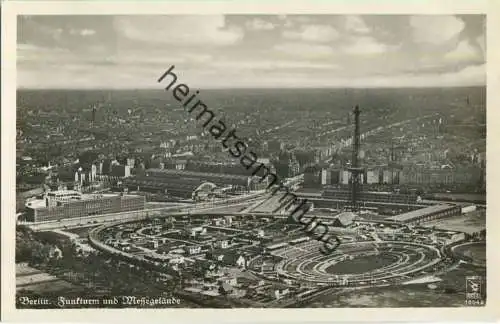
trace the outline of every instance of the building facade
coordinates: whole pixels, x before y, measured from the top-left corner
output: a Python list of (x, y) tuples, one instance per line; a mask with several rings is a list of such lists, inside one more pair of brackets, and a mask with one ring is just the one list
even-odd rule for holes
[(78, 218), (104, 214), (141, 210), (145, 208), (145, 196), (126, 195), (124, 196), (119, 195), (88, 195), (88, 197), (83, 197), (80, 199), (75, 199), (64, 201), (60, 201), (55, 204), (48, 205), (49, 198), (45, 198), (44, 204), (33, 204), (27, 208), (26, 220), (30, 222), (38, 222), (53, 221), (70, 218)]

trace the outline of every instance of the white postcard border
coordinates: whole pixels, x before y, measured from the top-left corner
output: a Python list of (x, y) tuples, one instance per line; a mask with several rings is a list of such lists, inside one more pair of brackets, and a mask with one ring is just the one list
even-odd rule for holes
[[(3, 319), (8, 321), (43, 322), (65, 321), (106, 322), (110, 321), (191, 323), (195, 322), (268, 323), (300, 323), (346, 321), (452, 321), (484, 321), (498, 319), (500, 315), (499, 282), (499, 254), (500, 238), (495, 231), (499, 229), (500, 209), (500, 170), (495, 166), (500, 165), (500, 63), (500, 39), (494, 31), (500, 30), (500, 2), (493, 0), (461, 1), (360, 1), (345, 0), (328, 2), (300, 1), (272, 1), (248, 3), (224, 2), (151, 2), (113, 1), (105, 2), (85, 1), (21, 2), (9, 1), (2, 3), (2, 143), (2, 198), (1, 211), (2, 225), (1, 240), (2, 262), (1, 294)], [(376, 14), (487, 14), (487, 198), (488, 203), (487, 216), (487, 305), (482, 308), (469, 307), (453, 308), (340, 308), (322, 309), (318, 308), (300, 309), (143, 309), (103, 309), (15, 310), (15, 267), (14, 262), (15, 250), (15, 164), (16, 78), (16, 14), (173, 14), (257, 13), (264, 14), (343, 14), (347, 13)]]

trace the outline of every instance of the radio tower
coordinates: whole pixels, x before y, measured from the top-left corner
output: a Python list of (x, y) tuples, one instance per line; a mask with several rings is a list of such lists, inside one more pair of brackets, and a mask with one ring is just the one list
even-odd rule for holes
[(352, 202), (352, 211), (357, 213), (358, 209), (358, 198), (360, 183), (360, 176), (364, 169), (360, 167), (358, 157), (359, 159), (360, 141), (360, 124), (359, 117), (360, 113), (358, 104), (354, 109), (354, 131), (353, 142), (352, 161), (351, 166), (348, 170), (351, 172), (352, 192), (351, 198)]
[(94, 104), (92, 108), (91, 126), (92, 127), (94, 127), (96, 114), (96, 105)]

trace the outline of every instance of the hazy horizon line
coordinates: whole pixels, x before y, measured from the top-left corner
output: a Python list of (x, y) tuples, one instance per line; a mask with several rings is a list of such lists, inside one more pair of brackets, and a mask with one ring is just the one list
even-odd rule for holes
[[(448, 89), (471, 88), (486, 88), (488, 85), (461, 85), (459, 86), (417, 86), (409, 87), (411, 86), (395, 87), (212, 87), (206, 88), (200, 87), (196, 90), (269, 90), (289, 90), (306, 89), (311, 90), (315, 89), (336, 90), (360, 90), (383, 89)], [(151, 90), (155, 90), (166, 91), (162, 88), (155, 88), (151, 87), (145, 88), (54, 88), (40, 88), (18, 87), (16, 91), (22, 90), (37, 91), (63, 90), (82, 91), (104, 90), (109, 91)]]

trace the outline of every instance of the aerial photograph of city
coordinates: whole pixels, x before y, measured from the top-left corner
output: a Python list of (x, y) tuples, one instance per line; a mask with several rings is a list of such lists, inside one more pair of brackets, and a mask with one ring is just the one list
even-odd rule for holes
[(486, 303), (486, 16), (481, 14), (451, 15), (381, 15), (325, 14), (102, 15), (17, 15), (15, 281), (16, 309), (105, 308), (309, 308), (484, 307)]

